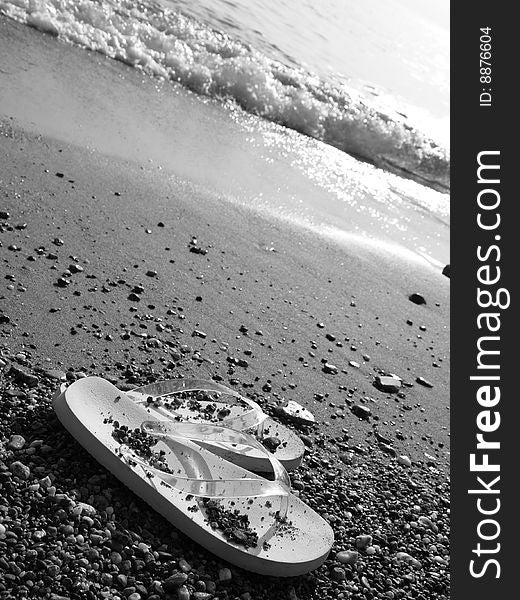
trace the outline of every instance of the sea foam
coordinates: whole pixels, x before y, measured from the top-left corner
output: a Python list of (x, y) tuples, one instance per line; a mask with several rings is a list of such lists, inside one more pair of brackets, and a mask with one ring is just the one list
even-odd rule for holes
[(156, 3), (120, 0), (0, 0), (0, 11), (12, 18), (61, 39), (90, 49), (140, 69), (149, 74), (177, 82), (196, 93), (214, 98), (231, 99), (246, 111), (318, 139), (343, 151), (441, 190), (449, 190), (449, 152), (413, 127), (399, 114), (390, 110), (385, 111), (370, 105), (369, 101), (343, 83), (329, 83), (302, 68), (289, 67), (269, 58), (254, 48), (179, 12), (168, 9)]

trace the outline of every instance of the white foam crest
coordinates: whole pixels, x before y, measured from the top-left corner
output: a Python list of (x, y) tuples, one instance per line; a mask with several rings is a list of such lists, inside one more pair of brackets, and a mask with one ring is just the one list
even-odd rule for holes
[(432, 186), (444, 189), (449, 187), (449, 153), (409, 124), (393, 110), (384, 111), (368, 104), (356, 91), (341, 83), (333, 85), (304, 70), (286, 66), (267, 57), (257, 50), (178, 12), (164, 8), (157, 3), (122, 0), (0, 0), (0, 10), (9, 17), (70, 42), (93, 50), (141, 69), (150, 74), (175, 81), (197, 93), (212, 97), (231, 98), (247, 111), (323, 141), (343, 151)]

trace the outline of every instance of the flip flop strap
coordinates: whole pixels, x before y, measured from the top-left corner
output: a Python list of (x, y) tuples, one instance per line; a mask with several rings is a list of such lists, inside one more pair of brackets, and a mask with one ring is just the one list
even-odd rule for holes
[(253, 446), (264, 453), (271, 463), (275, 478), (271, 481), (251, 473), (248, 477), (233, 479), (212, 479), (180, 476), (151, 465), (126, 446), (121, 447), (121, 456), (130, 464), (138, 465), (147, 473), (157, 476), (166, 484), (178, 490), (196, 496), (212, 498), (220, 498), (284, 496), (290, 495), (290, 479), (287, 472), (279, 460), (266, 450), (253, 436), (215, 425), (153, 421), (145, 421), (141, 426), (143, 431), (153, 437), (167, 441), (173, 441), (188, 447), (191, 451), (200, 456), (200, 448), (191, 441), (215, 441), (228, 444), (245, 444)]
[[(128, 392), (138, 403), (145, 404), (150, 396), (155, 400), (163, 397), (190, 391), (200, 391), (213, 392), (230, 396), (239, 400), (249, 406), (250, 410), (241, 415), (225, 419), (220, 422), (222, 426), (239, 431), (243, 431), (254, 428), (261, 429), (264, 422), (268, 417), (257, 403), (250, 399), (242, 396), (237, 392), (221, 384), (210, 380), (196, 379), (189, 379), (168, 380), (157, 382), (136, 388)], [(176, 416), (180, 416), (175, 411), (170, 410), (171, 415)], [(216, 402), (224, 402), (219, 397)]]

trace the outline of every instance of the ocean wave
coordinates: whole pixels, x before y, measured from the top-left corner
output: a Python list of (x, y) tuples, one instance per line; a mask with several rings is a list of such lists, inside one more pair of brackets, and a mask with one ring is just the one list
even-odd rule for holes
[(232, 99), (244, 110), (322, 141), (356, 157), (443, 191), (449, 190), (449, 152), (413, 126), (400, 114), (391, 110), (385, 111), (370, 105), (369, 101), (344, 83), (332, 84), (301, 68), (290, 67), (267, 57), (256, 49), (179, 12), (171, 10), (153, 2), (147, 3), (131, 0), (0, 0), (0, 11), (16, 20), (66, 41), (85, 47), (143, 70), (148, 74), (175, 81), (196, 93), (215, 98)]

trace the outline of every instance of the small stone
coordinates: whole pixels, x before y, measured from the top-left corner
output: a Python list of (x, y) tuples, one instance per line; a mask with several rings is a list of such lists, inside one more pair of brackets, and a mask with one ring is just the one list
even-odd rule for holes
[(419, 293), (413, 293), (409, 296), (409, 300), (415, 304), (420, 305), (426, 304), (426, 301), (424, 297)]
[(92, 516), (96, 515), (96, 509), (91, 505), (87, 503), (83, 502), (78, 502), (76, 506), (76, 508), (80, 511), (79, 514), (84, 515)]
[(10, 465), (10, 469), (14, 476), (19, 477), (17, 478), (22, 479), (26, 480), (29, 479), (31, 473), (29, 468), (20, 461), (15, 461)]
[(182, 559), (178, 562), (180, 570), (184, 573), (187, 573), (191, 571), (191, 566), (186, 560)]
[(395, 559), (410, 564), (416, 568), (421, 568), (421, 562), (414, 558), (409, 554), (405, 552), (397, 552), (395, 556)]
[(429, 388), (433, 388), (433, 384), (427, 380), (422, 377), (417, 377), (416, 380), (416, 382), (425, 387)]
[(395, 454), (397, 454), (395, 450), (391, 445), (380, 442), (378, 447), (386, 453), (394, 457), (397, 455)]
[(34, 387), (38, 385), (39, 381), (38, 377), (27, 372), (13, 365), (10, 369), (9, 372), (10, 375), (14, 376), (16, 383), (24, 383), (30, 387)]
[(329, 374), (338, 374), (338, 367), (330, 363), (326, 362), (323, 366), (323, 372)]
[(374, 435), (378, 441), (391, 446), (392, 440), (384, 436), (379, 432), (376, 430), (375, 432), (374, 430)]
[(61, 380), (65, 378), (66, 374), (65, 372), (57, 369), (52, 369), (45, 371), (45, 375), (50, 378), (56, 380)]
[(135, 292), (131, 292), (128, 296), (128, 300), (135, 302), (140, 302), (141, 298)]
[(158, 275), (157, 271), (153, 270), (149, 270), (146, 272), (146, 276), (153, 278), (157, 277)]
[(190, 600), (190, 593), (187, 587), (183, 585), (177, 591), (177, 599), (180, 600)]
[(355, 564), (357, 560), (359, 555), (357, 551), (351, 551), (345, 550), (347, 551), (341, 551), (336, 554), (336, 560), (343, 564)]
[(451, 273), (450, 264), (447, 264), (444, 268), (442, 272), (442, 274), (449, 278), (450, 278)]
[(376, 376), (375, 381), (375, 386), (382, 391), (392, 393), (398, 392), (401, 387), (401, 380), (394, 376)]
[(417, 520), (420, 524), (428, 528), (432, 529), (432, 531), (437, 532), (438, 528), (435, 524), (429, 517), (425, 516), (420, 516)]
[(0, 210), (0, 219), (6, 220), (9, 219), (10, 215), (10, 213), (9, 212), (4, 210)]
[(344, 569), (340, 567), (334, 567), (331, 572), (332, 579), (336, 581), (345, 581), (346, 579), (346, 574)]
[(294, 401), (289, 401), (286, 406), (281, 408), (282, 415), (291, 420), (295, 422), (306, 424), (315, 424), (315, 418), (313, 414), (302, 406)]
[(371, 415), (371, 409), (363, 405), (355, 405), (351, 407), (351, 412), (356, 416), (364, 420), (368, 420)]
[(404, 455), (401, 455), (397, 457), (397, 463), (403, 466), (410, 467), (412, 466), (412, 462), (410, 458), (408, 456)]
[(354, 460), (354, 454), (351, 452), (344, 452), (339, 454), (339, 459), (345, 464), (351, 464)]
[(280, 446), (281, 442), (279, 438), (271, 436), (263, 439), (262, 442), (264, 446), (273, 452)]
[(228, 568), (223, 568), (219, 570), (219, 581), (222, 582), (226, 582), (231, 581), (232, 577), (232, 573), (230, 569)]
[(8, 448), (12, 449), (13, 450), (21, 450), (25, 445), (26, 441), (24, 437), (20, 435), (15, 434), (10, 437), (8, 444)]
[(357, 536), (356, 541), (356, 547), (359, 549), (363, 550), (367, 548), (368, 546), (372, 545), (372, 536), (367, 534), (363, 535)]

